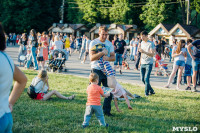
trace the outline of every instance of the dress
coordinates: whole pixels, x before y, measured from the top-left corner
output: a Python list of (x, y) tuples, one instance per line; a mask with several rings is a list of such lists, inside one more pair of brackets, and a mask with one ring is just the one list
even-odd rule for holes
[(41, 42), (45, 41), (43, 47), (43, 55), (44, 61), (48, 60), (48, 38), (46, 37), (41, 37)]

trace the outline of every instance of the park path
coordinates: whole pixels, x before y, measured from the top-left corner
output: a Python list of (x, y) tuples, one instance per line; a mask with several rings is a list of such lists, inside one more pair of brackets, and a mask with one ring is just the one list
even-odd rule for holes
[[(78, 53), (73, 53), (71, 57), (69, 57), (69, 59), (65, 64), (68, 70), (67, 72), (62, 72), (65, 74), (74, 75), (86, 78), (88, 78), (88, 77), (90, 73), (90, 63), (88, 59), (85, 64), (81, 64), (81, 62), (82, 61), (78, 60)], [(117, 69), (116, 78), (117, 80), (123, 83), (129, 83), (135, 85), (144, 86), (140, 79), (140, 76), (139, 71), (134, 70), (134, 62), (132, 61), (128, 61), (130, 64), (130, 70), (125, 70), (121, 71), (124, 73), (121, 75), (120, 75), (118, 70)], [(155, 68), (154, 68), (151, 74), (150, 82), (153, 88), (165, 89), (163, 86), (167, 84), (168, 78), (169, 77), (159, 76), (154, 76)], [(18, 46), (12, 47), (7, 47), (6, 52), (11, 56), (14, 61), (15, 64), (19, 66), (19, 63), (17, 62), (18, 52)], [(167, 59), (166, 62), (168, 65), (169, 70), (172, 70), (172, 63), (169, 63)], [(183, 90), (187, 87), (185, 85), (181, 85), (181, 90)], [(171, 85), (170, 89), (174, 89), (173, 90), (177, 87), (175, 85)], [(196, 89), (200, 91), (200, 87), (196, 87), (198, 88)], [(19, 68), (23, 69), (22, 67)], [(112, 64), (113, 66), (113, 63)]]

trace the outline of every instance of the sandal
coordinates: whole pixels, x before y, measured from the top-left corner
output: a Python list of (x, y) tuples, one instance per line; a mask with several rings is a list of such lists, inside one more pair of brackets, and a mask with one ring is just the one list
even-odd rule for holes
[(128, 107), (128, 109), (132, 110), (132, 107)]
[(191, 87), (189, 86), (184, 90), (191, 90)]
[(68, 100), (73, 100), (75, 97), (75, 95), (73, 95), (69, 97), (68, 96)]
[(168, 88), (169, 88), (169, 85), (167, 85), (163, 87)]

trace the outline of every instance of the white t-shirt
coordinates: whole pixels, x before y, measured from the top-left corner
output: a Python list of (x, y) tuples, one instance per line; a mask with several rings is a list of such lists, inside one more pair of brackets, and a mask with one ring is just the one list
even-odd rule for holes
[[(99, 44), (105, 44), (105, 47), (108, 51), (108, 57), (110, 57), (110, 53), (113, 52), (114, 52), (114, 48), (111, 42), (107, 40), (104, 42), (104, 43), (99, 40), (99, 38), (98, 38), (94, 39), (94, 40), (90, 42), (89, 50), (90, 52), (90, 50), (94, 45)], [(91, 68), (94, 69), (100, 70), (99, 66), (98, 65), (98, 60), (94, 61), (92, 61), (91, 64)]]
[(31, 83), (35, 88), (35, 92), (38, 93), (42, 93), (47, 92), (48, 88), (48, 87), (45, 83), (44, 90), (43, 87), (44, 83), (43, 80), (42, 82), (40, 78), (36, 77), (32, 80), (32, 83)]
[(56, 41), (55, 40), (54, 45), (55, 43), (54, 50), (62, 50), (63, 48), (63, 42), (61, 41)]
[[(142, 49), (146, 52), (150, 52), (148, 51), (155, 49), (155, 47), (154, 43), (148, 40), (147, 42), (143, 41), (141, 43), (141, 49)], [(151, 57), (143, 53), (141, 55), (141, 64), (153, 64), (154, 60), (153, 61), (153, 57)]]
[[(0, 52), (0, 118), (6, 113), (7, 113), (11, 112), (9, 106), (9, 96), (13, 82), (14, 63), (13, 60), (4, 52)], [(5, 54), (7, 55), (8, 59), (3, 55)]]
[[(185, 58), (183, 54), (180, 55), (175, 57), (174, 56), (174, 61), (179, 61), (177, 60), (184, 61), (185, 61)], [(184, 54), (186, 52), (186, 48), (182, 48), (181, 50)], [(177, 46), (174, 46), (172, 51), (174, 51), (175, 52), (177, 48)]]
[(87, 40), (86, 43), (86, 50), (89, 50), (89, 47), (91, 40)]
[(43, 47), (40, 47), (38, 50), (38, 57), (43, 57)]

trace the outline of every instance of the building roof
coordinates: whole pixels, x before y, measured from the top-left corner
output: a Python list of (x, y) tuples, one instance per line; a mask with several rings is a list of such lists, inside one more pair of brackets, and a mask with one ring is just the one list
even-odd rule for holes
[(112, 29), (112, 25), (116, 25), (116, 29), (118, 27), (124, 31), (126, 31), (132, 28), (135, 29), (137, 29), (137, 26), (135, 25), (129, 25), (115, 24), (97, 24), (99, 25), (95, 24), (97, 25), (93, 27), (90, 31), (91, 32), (99, 28), (99, 26), (103, 26), (103, 25), (107, 27), (108, 29)]
[(200, 31), (200, 29), (198, 27), (191, 25), (185, 25), (177, 23), (170, 31), (169, 34), (172, 34), (173, 33), (179, 28), (185, 33), (187, 37), (190, 37), (194, 35)]
[(154, 29), (149, 32), (150, 35), (153, 35), (154, 34), (161, 28), (168, 34), (171, 29), (176, 25), (174, 24), (165, 24), (161, 23), (157, 25)]
[[(63, 30), (65, 28), (67, 27), (65, 27), (66, 23), (64, 24), (58, 23), (54, 23), (53, 26), (52, 26), (47, 30), (50, 31), (51, 30), (55, 27), (57, 27)], [(82, 27), (86, 25), (83, 24), (67, 24), (69, 28), (70, 26), (73, 30), (77, 30)]]

